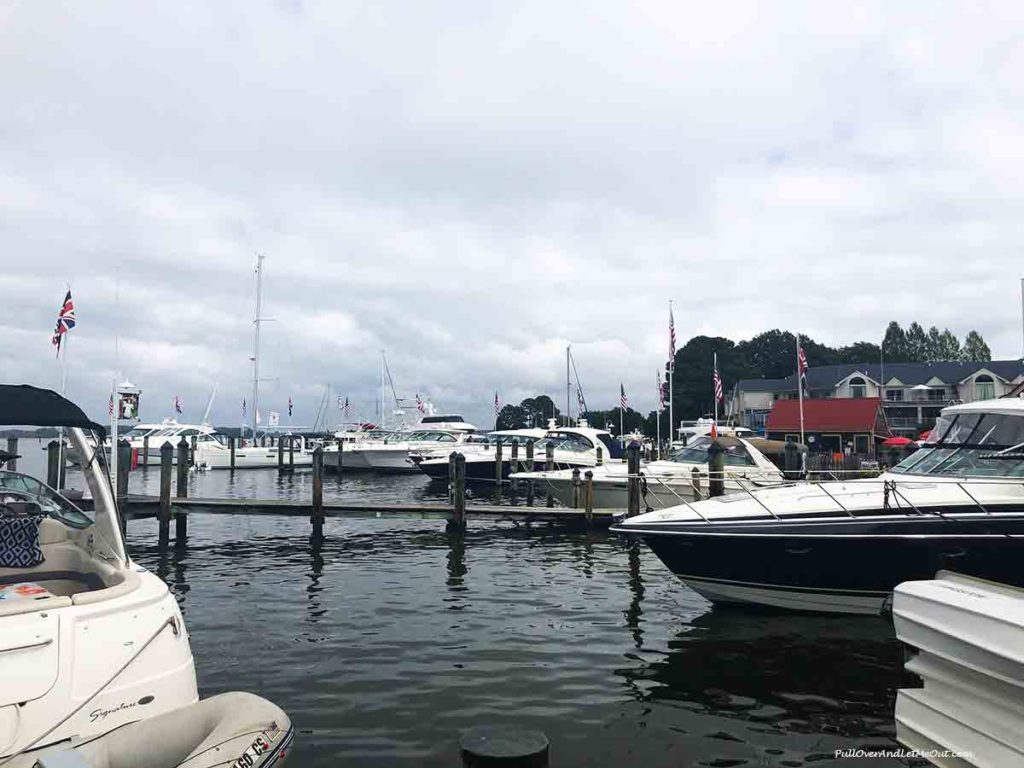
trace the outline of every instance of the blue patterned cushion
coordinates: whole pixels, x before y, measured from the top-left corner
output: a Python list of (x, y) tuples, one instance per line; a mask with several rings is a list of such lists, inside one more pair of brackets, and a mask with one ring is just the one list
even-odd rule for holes
[(39, 540), (39, 529), (43, 516), (27, 516), (25, 517), (0, 517), (0, 567), (31, 567), (43, 563), (43, 556)]

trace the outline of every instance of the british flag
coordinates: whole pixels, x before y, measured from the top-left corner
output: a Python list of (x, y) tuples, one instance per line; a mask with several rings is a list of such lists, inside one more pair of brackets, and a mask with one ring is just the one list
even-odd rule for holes
[(799, 385), (803, 391), (806, 391), (808, 365), (804, 349), (798, 342), (798, 351), (797, 356)]
[(52, 336), (52, 343), (57, 349), (57, 354), (59, 357), (62, 339), (63, 335), (75, 327), (76, 323), (75, 310), (70, 289), (68, 289), (61, 308), (58, 314), (55, 331)]

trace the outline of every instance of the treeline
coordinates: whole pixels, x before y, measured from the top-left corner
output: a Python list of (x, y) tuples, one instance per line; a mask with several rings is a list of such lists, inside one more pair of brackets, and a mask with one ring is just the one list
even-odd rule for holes
[[(675, 423), (713, 413), (713, 360), (716, 353), (726, 396), (738, 380), (756, 378), (779, 379), (794, 374), (796, 366), (796, 336), (791, 332), (774, 329), (739, 342), (722, 337), (695, 336), (676, 351), (672, 391)], [(894, 320), (888, 325), (881, 344), (863, 341), (840, 347), (829, 347), (801, 333), (801, 342), (810, 366), (859, 363), (890, 362), (969, 361), (985, 362), (991, 359), (990, 350), (980, 334), (970, 330), (962, 345), (952, 332), (932, 326), (927, 332), (915, 321), (905, 330)], [(524, 400), (519, 406), (505, 405), (498, 417), (499, 428), (506, 429), (545, 425), (548, 418), (561, 416), (551, 397), (542, 395)], [(651, 437), (658, 431), (654, 410), (646, 414), (627, 408), (622, 418), (626, 432), (639, 429)], [(586, 416), (591, 425), (618, 433), (620, 408), (588, 410)], [(657, 396), (655, 370), (651, 369), (649, 391), (627, 392), (629, 402), (652, 402)], [(668, 407), (661, 415), (661, 435), (668, 436)]]

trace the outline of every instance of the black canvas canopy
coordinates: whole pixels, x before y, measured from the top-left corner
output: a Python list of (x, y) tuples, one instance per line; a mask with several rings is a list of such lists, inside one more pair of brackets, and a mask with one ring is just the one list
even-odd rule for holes
[(0, 426), (78, 427), (104, 433), (104, 427), (90, 420), (78, 406), (55, 392), (27, 385), (0, 385)]

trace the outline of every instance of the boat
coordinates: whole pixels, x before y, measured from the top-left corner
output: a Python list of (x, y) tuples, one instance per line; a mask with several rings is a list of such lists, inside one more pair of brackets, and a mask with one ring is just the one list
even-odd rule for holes
[(687, 446), (693, 439), (711, 435), (713, 429), (720, 436), (731, 436), (749, 439), (758, 436), (753, 430), (745, 427), (728, 424), (723, 424), (712, 418), (703, 417), (695, 420), (682, 421), (677, 431), (677, 438), (672, 441), (671, 448), (676, 449)]
[[(666, 459), (642, 463), (641, 468), (641, 506), (649, 511), (678, 505), (682, 499), (692, 500), (697, 492), (707, 495), (708, 451), (713, 441), (709, 435), (693, 439), (688, 446), (675, 451)], [(725, 449), (726, 474), (725, 493), (733, 493), (754, 488), (782, 485), (785, 481), (783, 473), (760, 449), (766, 441), (756, 438), (719, 437), (719, 442)], [(624, 462), (612, 462), (593, 467), (593, 508), (626, 509), (628, 502), (628, 468)], [(515, 479), (537, 481), (547, 488), (562, 504), (572, 505), (574, 489), (572, 469), (547, 472), (515, 473)], [(703, 473), (703, 481), (699, 491), (695, 489), (694, 470)]]
[(919, 678), (922, 686), (898, 690), (895, 711), (897, 740), (907, 747), (926, 755), (934, 765), (946, 768), (969, 766), (984, 768), (1024, 765), (1024, 589), (947, 571), (940, 571), (934, 579), (901, 583), (893, 594), (892, 615), (897, 637), (909, 650), (905, 669)]
[(1024, 578), (1019, 562), (1024, 550), (1024, 400), (1004, 398), (951, 406), (943, 410), (925, 446), (875, 479), (790, 484), (682, 504), (620, 520), (612, 530), (642, 537), (661, 560), (688, 586), (715, 603), (734, 603), (828, 613), (877, 613), (898, 583), (929, 578), (943, 568), (1016, 585)]
[(283, 458), (286, 465), (294, 467), (311, 467), (313, 462), (313, 450), (321, 443), (321, 439), (301, 434), (282, 433), (274, 436), (270, 444), (264, 445), (254, 440), (244, 441), (235, 448), (233, 468), (230, 446), (225, 436), (212, 430), (198, 436), (195, 448), (193, 462), (196, 467), (202, 469), (244, 469), (277, 468), (279, 460), (278, 443), (283, 444)]
[[(527, 428), (491, 431), (481, 442), (471, 442), (469, 437), (457, 450), (465, 456), (465, 477), (467, 481), (484, 482), (494, 482), (496, 475), (497, 445), (502, 447), (502, 478), (507, 479), (513, 470), (511, 464), (513, 444), (517, 446), (517, 460), (521, 468), (526, 466), (526, 446), (533, 443), (535, 458), (537, 444), (549, 432), (544, 429)], [(439, 447), (430, 449), (414, 449), (410, 451), (410, 459), (422, 471), (433, 479), (447, 481), (449, 472), (449, 456), (453, 449)]]
[(377, 428), (371, 425), (364, 429), (342, 430), (335, 433), (333, 442), (327, 442), (324, 447), (324, 467), (329, 468), (337, 468), (338, 462), (339, 440), (342, 445), (341, 450), (341, 465), (343, 469), (352, 470), (368, 470), (369, 466), (363, 457), (363, 448), (381, 445), (401, 439), (398, 433), (392, 430)]
[[(81, 469), (94, 506), (88, 513), (56, 490), (24, 473), (0, 469), (0, 765), (10, 768), (87, 765), (132, 768), (181, 765), (209, 735), (223, 743), (217, 764), (240, 764), (260, 768), (278, 761), (293, 737), (289, 718), (271, 703), (224, 707), (199, 701), (193, 656), (181, 611), (162, 579), (129, 559), (101, 445), (104, 428), (90, 420), (77, 406), (54, 392), (29, 386), (0, 385), (0, 426), (25, 425), (63, 428), (72, 446), (85, 458)], [(187, 765), (208, 765), (208, 755)]]
[[(353, 447), (349, 453), (353, 453), (365, 463), (367, 469), (382, 472), (418, 472), (418, 467), (410, 458), (410, 451), (438, 449), (451, 451), (464, 444), (475, 432), (475, 427), (461, 420), (457, 422), (438, 422), (439, 425), (446, 425), (445, 430), (439, 427), (418, 429), (406, 433), (402, 432), (395, 433), (395, 439), (386, 439), (377, 443), (366, 443)], [(457, 424), (459, 428), (454, 428), (452, 424)]]

